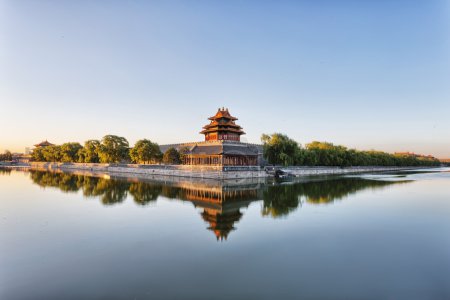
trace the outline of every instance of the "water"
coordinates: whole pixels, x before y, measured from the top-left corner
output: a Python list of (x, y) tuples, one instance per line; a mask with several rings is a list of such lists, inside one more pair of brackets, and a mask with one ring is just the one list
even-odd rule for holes
[(324, 178), (296, 183), (262, 182), (258, 180), (236, 181), (224, 185), (213, 181), (197, 182), (179, 178), (174, 182), (165, 177), (165, 182), (132, 178), (122, 179), (94, 176), (39, 172), (6, 171), (0, 169), (0, 299), (401, 299), (450, 299), (450, 173), (446, 170)]

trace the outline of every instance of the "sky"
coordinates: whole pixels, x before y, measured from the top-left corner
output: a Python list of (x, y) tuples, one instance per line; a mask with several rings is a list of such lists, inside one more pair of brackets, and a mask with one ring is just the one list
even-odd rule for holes
[(146, 138), (160, 144), (199, 141), (204, 140), (199, 132), (219, 107), (227, 107), (247, 134), (241, 137), (243, 141), (259, 143), (261, 134), (278, 132), (286, 134), (303, 145), (315, 140), (329, 142), (363, 150), (377, 149), (389, 152), (410, 151), (445, 158), (450, 156), (450, 0), (393, 0), (225, 1), (90, 1), (0, 0), (0, 151), (8, 150), (20, 152), (45, 139), (55, 144), (100, 139), (107, 134), (125, 136), (132, 146), (139, 139)]

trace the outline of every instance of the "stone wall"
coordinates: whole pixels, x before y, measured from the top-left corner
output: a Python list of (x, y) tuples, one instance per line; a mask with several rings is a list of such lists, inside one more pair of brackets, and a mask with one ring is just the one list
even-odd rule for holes
[[(79, 163), (56, 163), (32, 162), (29, 166), (33, 169), (72, 171), (76, 170), (94, 172), (100, 172), (112, 174), (119, 174), (126, 176), (138, 175), (142, 177), (149, 176), (172, 176), (198, 178), (218, 179), (262, 178), (271, 176), (263, 168), (257, 167), (233, 167), (211, 166), (168, 165), (148, 165), (126, 164), (101, 164)], [(287, 167), (281, 169), (296, 177), (322, 175), (336, 175), (393, 171), (413, 169), (405, 167), (348, 167), (344, 168), (338, 167)]]
[(242, 167), (236, 168), (232, 167), (212, 166), (200, 166), (178, 165), (148, 165), (126, 164), (100, 164), (78, 163), (56, 163), (32, 162), (29, 166), (33, 169), (58, 170), (81, 170), (93, 172), (105, 172), (113, 174), (147, 175), (148, 176), (158, 175), (165, 176), (175, 176), (199, 178), (224, 179), (248, 178), (267, 177), (266, 172), (258, 167)]
[(282, 168), (282, 170), (287, 172), (298, 177), (303, 176), (326, 175), (331, 175), (354, 174), (362, 173), (383, 172), (404, 170), (416, 169), (419, 167), (387, 167), (367, 166), (362, 167), (292, 167)]

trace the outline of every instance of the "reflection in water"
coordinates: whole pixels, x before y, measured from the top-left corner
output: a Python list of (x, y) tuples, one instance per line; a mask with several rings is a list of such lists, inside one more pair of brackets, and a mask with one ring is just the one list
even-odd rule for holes
[(302, 203), (302, 199), (311, 204), (327, 204), (344, 198), (359, 191), (370, 188), (374, 189), (383, 187), (394, 184), (404, 183), (410, 181), (391, 181), (371, 180), (360, 178), (345, 177), (318, 181), (313, 181), (269, 186), (265, 189), (263, 195), (264, 204), (262, 212), (264, 216), (278, 217), (287, 215), (298, 207)]
[(87, 197), (99, 197), (104, 205), (108, 205), (122, 202), (126, 199), (130, 186), (129, 182), (104, 178), (94, 177), (83, 175), (78, 175), (67, 173), (61, 173), (41, 171), (30, 171), (32, 181), (42, 187), (55, 187), (64, 192), (77, 192), (81, 189), (83, 191), (83, 195)]
[(144, 182), (132, 182), (129, 188), (129, 191), (135, 202), (136, 203), (142, 205), (146, 205), (152, 202), (157, 200), (158, 196), (162, 193), (162, 189), (163, 190), (161, 185), (155, 185)]
[(275, 218), (285, 216), (297, 209), (305, 201), (310, 204), (332, 203), (364, 189), (370, 188), (374, 189), (408, 181), (383, 181), (358, 178), (341, 178), (318, 181), (265, 184), (257, 179), (241, 180), (234, 182), (204, 181), (191, 181), (178, 178), (163, 182), (155, 180), (151, 181), (144, 181), (130, 178), (126, 179), (114, 179), (107, 176), (65, 173), (42, 171), (30, 171), (32, 181), (42, 187), (55, 187), (64, 192), (77, 192), (81, 190), (85, 197), (98, 197), (105, 206), (123, 202), (129, 194), (138, 205), (147, 205), (156, 201), (160, 195), (169, 199), (175, 199), (192, 202), (194, 206), (203, 209), (201, 216), (209, 225), (208, 229), (213, 231), (218, 240), (226, 239), (231, 231), (235, 229), (234, 225), (242, 218), (241, 208), (246, 208), (253, 201), (263, 200), (262, 215)]
[(1, 168), (0, 166), (0, 174), (3, 175), (10, 175), (12, 170), (8, 168)]
[(226, 240), (229, 234), (233, 230), (235, 230), (234, 223), (238, 222), (242, 216), (242, 214), (239, 209), (239, 207), (235, 207), (234, 209), (225, 210), (221, 209), (215, 209), (205, 208), (201, 215), (204, 220), (211, 225), (207, 228), (212, 231), (213, 231), (217, 239), (217, 240), (221, 240), (225, 239)]
[(42, 171), (31, 171), (31, 177), (32, 181), (42, 187), (56, 187), (65, 192), (74, 192), (78, 191), (83, 184), (79, 177), (75, 175), (62, 173), (54, 173)]

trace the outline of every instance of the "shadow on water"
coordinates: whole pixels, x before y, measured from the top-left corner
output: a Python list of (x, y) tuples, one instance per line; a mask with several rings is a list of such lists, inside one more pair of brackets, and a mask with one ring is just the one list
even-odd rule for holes
[(29, 175), (34, 183), (44, 188), (53, 187), (66, 193), (81, 192), (86, 197), (99, 198), (103, 205), (110, 205), (122, 203), (129, 195), (137, 205), (144, 206), (154, 202), (161, 196), (167, 199), (174, 199), (191, 202), (195, 207), (202, 209), (201, 216), (208, 225), (208, 229), (212, 231), (218, 240), (226, 239), (231, 231), (235, 230), (234, 224), (242, 218), (241, 208), (246, 208), (251, 202), (263, 200), (261, 215), (274, 218), (285, 217), (300, 207), (305, 202), (313, 205), (333, 203), (365, 189), (378, 189), (397, 184), (405, 183), (410, 181), (388, 181), (367, 179), (355, 177), (341, 177), (302, 182), (276, 182), (268, 183), (259, 179), (239, 180), (231, 182), (192, 180), (179, 178), (162, 181), (131, 178), (111, 178), (107, 175), (77, 174), (31, 170)]

